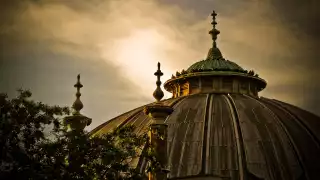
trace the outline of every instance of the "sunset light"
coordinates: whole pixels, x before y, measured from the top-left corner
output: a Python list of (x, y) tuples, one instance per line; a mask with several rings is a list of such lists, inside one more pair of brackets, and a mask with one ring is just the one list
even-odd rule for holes
[(0, 0), (0, 153), (0, 179), (97, 180), (175, 180), (179, 179), (198, 180), (228, 179), (232, 180), (261, 179), (267, 180), (320, 179), (320, 83), (319, 79), (320, 51), (320, 11), (315, 7), (320, 7), (320, 0), (295, 0), (285, 1), (273, 0), (257, 1), (239, 0), (229, 1), (215, 0), (56, 0), (42, 1), (28, 0), (20, 1)]
[[(155, 87), (151, 85), (156, 82), (156, 77), (153, 75), (156, 69), (157, 62), (164, 63), (164, 49), (168, 44), (166, 37), (162, 36), (156, 29), (142, 29), (140, 30), (133, 30), (128, 37), (123, 38), (115, 41), (111, 48), (104, 50), (103, 48), (105, 58), (108, 59), (112, 56), (112, 61), (121, 71), (125, 77), (129, 78), (133, 82), (138, 85), (142, 89), (147, 92), (151, 94)], [(170, 78), (170, 72), (174, 72), (167, 67), (163, 67), (164, 75), (162, 78), (163, 83)]]

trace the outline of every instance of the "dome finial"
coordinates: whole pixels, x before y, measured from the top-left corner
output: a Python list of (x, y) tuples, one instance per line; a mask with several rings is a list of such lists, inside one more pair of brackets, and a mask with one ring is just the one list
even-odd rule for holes
[(80, 74), (78, 74), (77, 78), (77, 82), (74, 86), (76, 89), (77, 87), (76, 99), (74, 103), (73, 104), (73, 109), (75, 110), (74, 114), (79, 114), (81, 109), (83, 108), (83, 104), (80, 99), (81, 94), (80, 92), (80, 88), (84, 87), (83, 86), (80, 82)]
[(209, 31), (209, 33), (212, 37), (213, 42), (212, 47), (212, 49), (211, 47), (208, 53), (207, 58), (208, 59), (210, 60), (223, 59), (222, 55), (220, 51), (217, 47), (217, 43), (216, 42), (218, 34), (220, 34), (220, 31), (216, 29), (216, 23), (217, 25), (216, 18), (214, 18), (218, 15), (216, 13), (213, 9), (213, 12), (211, 14), (212, 18), (212, 22), (211, 23), (213, 27), (213, 29)]
[(74, 115), (65, 117), (65, 124), (66, 124), (74, 131), (82, 131), (85, 127), (90, 125), (92, 121), (92, 119), (82, 115), (81, 113), (80, 115), (80, 111), (83, 107), (83, 104), (80, 99), (81, 94), (80, 92), (80, 88), (84, 87), (83, 86), (80, 82), (80, 74), (78, 74), (77, 79), (77, 83), (73, 86), (77, 88), (76, 99), (72, 107), (74, 110), (73, 114)]
[(161, 83), (160, 78), (163, 74), (160, 69), (160, 64), (159, 61), (157, 65), (158, 67), (157, 71), (153, 74), (156, 76), (157, 76), (157, 80), (156, 83), (157, 87), (153, 94), (153, 96), (158, 102), (163, 98), (164, 94), (160, 87)]
[(215, 11), (213, 9), (213, 12), (211, 14), (212, 18), (212, 22), (211, 23), (213, 27), (213, 29), (209, 31), (209, 34), (211, 34), (213, 42), (213, 46), (214, 48), (218, 47), (216, 45), (217, 35), (221, 32), (215, 28), (217, 27), (215, 27), (217, 23), (216, 21), (216, 17), (217, 15)]

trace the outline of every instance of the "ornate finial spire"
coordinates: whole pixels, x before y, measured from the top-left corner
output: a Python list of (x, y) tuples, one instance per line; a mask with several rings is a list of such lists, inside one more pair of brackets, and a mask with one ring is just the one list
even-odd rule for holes
[(156, 76), (157, 76), (157, 80), (156, 83), (157, 87), (153, 94), (153, 96), (158, 102), (163, 98), (164, 94), (160, 87), (161, 83), (160, 78), (163, 74), (160, 69), (160, 64), (159, 61), (157, 65), (158, 67), (157, 71), (153, 74)]
[(83, 107), (83, 105), (80, 99), (81, 94), (80, 92), (80, 88), (84, 87), (83, 86), (80, 82), (80, 73), (77, 77), (77, 83), (73, 86), (77, 88), (76, 99), (72, 106), (74, 110), (73, 115), (71, 116), (67, 116), (65, 119), (65, 123), (69, 125), (67, 126), (70, 126), (71, 130), (79, 131), (83, 130), (86, 126), (90, 125), (92, 121), (92, 119), (82, 115), (81, 113), (80, 115), (80, 111)]
[(158, 68), (154, 75), (158, 77), (156, 83), (157, 87), (153, 94), (154, 98), (158, 101), (154, 104), (150, 105), (144, 107), (144, 113), (150, 117), (151, 117), (151, 121), (149, 130), (148, 135), (149, 139), (147, 147), (151, 149), (155, 153), (153, 157), (157, 161), (149, 161), (149, 166), (148, 171), (148, 178), (150, 180), (165, 180), (169, 172), (167, 158), (168, 160), (167, 151), (167, 124), (165, 124), (165, 121), (169, 115), (173, 112), (173, 108), (160, 102), (159, 101), (163, 98), (164, 94), (160, 87), (161, 83), (160, 78), (163, 74), (160, 69), (160, 62), (157, 63)]
[(213, 9), (213, 12), (211, 14), (212, 18), (212, 22), (211, 23), (213, 27), (213, 29), (209, 31), (209, 33), (212, 37), (213, 43), (213, 47), (215, 48), (217, 47), (216, 44), (217, 35), (221, 32), (215, 28), (217, 27), (215, 27), (217, 23), (216, 20), (216, 18), (215, 18), (217, 15), (215, 11)]
[(213, 12), (211, 14), (212, 18), (212, 22), (211, 23), (213, 27), (213, 29), (209, 31), (209, 33), (212, 37), (213, 43), (212, 47), (209, 51), (207, 58), (208, 59), (214, 60), (215, 59), (223, 59), (222, 55), (220, 51), (217, 47), (217, 43), (216, 42), (218, 34), (220, 34), (220, 31), (216, 29), (216, 23), (217, 25), (216, 18), (214, 18), (218, 15), (216, 13), (213, 9)]
[(81, 94), (80, 92), (80, 88), (84, 87), (83, 86), (80, 82), (80, 74), (78, 74), (77, 78), (77, 82), (74, 86), (76, 89), (77, 87), (76, 99), (74, 103), (73, 104), (73, 109), (75, 110), (74, 114), (80, 114), (80, 110), (83, 108), (83, 104), (80, 99)]

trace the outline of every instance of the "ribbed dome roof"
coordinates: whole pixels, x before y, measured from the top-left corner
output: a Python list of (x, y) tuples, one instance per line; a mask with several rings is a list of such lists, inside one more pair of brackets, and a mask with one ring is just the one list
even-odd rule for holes
[[(224, 94), (197, 94), (163, 101), (164, 104), (172, 106), (175, 111), (167, 118), (168, 130), (168, 159), (170, 170), (169, 178), (194, 177), (223, 177), (227, 179), (239, 179), (240, 175), (247, 179), (264, 179), (268, 180), (297, 179), (318, 179), (320, 170), (320, 118), (308, 112), (291, 105), (275, 100), (264, 98), (258, 98), (237, 94), (232, 95)], [(136, 133), (147, 133), (151, 117), (145, 115), (140, 107), (106, 122), (95, 129), (91, 133), (100, 134), (110, 131), (117, 127), (132, 124), (136, 126)], [(146, 167), (146, 161), (141, 157), (137, 166), (142, 172)]]
[(196, 72), (211, 71), (222, 71), (241, 72), (245, 72), (245, 70), (241, 67), (235, 63), (231, 61), (227, 60), (220, 58), (222, 59), (208, 59), (197, 62), (190, 66), (187, 70), (188, 73)]

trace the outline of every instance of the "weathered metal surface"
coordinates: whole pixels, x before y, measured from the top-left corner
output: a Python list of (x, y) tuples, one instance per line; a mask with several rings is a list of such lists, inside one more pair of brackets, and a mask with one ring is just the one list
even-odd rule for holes
[[(320, 149), (317, 142), (319, 139), (315, 140), (314, 138), (307, 128), (300, 123), (296, 118), (293, 113), (290, 112), (283, 108), (280, 103), (273, 100), (270, 100), (263, 97), (262, 101), (276, 114), (286, 130), (289, 137), (290, 137), (292, 145), (295, 151), (296, 157), (303, 170), (303, 175), (308, 179), (318, 179), (320, 170)], [(320, 124), (320, 117), (318, 121)], [(309, 120), (304, 119), (305, 122)]]
[[(313, 137), (314, 136), (316, 137), (314, 138), (320, 140), (320, 128), (319, 117), (311, 113), (292, 105), (276, 100), (273, 100), (273, 102), (277, 103), (277, 104), (285, 109), (297, 119), (304, 126), (309, 130)], [(319, 142), (318, 143), (319, 145)]]
[(127, 120), (138, 113), (140, 113), (142, 111), (143, 107), (141, 107), (134, 110), (128, 112), (108, 121), (102, 125), (101, 125), (94, 129), (91, 133), (97, 135), (110, 132), (116, 128), (120, 125), (124, 123), (123, 122)]
[[(115, 128), (120, 127), (118, 126), (124, 125), (128, 122), (130, 122), (133, 117), (134, 120), (134, 116), (141, 112), (142, 111), (144, 106), (137, 108), (126, 113), (120, 115), (104, 123), (97, 127), (93, 130), (91, 132), (92, 136), (94, 134), (96, 135), (110, 132), (111, 131)], [(171, 99), (167, 99), (160, 102), (164, 104), (165, 105), (169, 105), (169, 106), (173, 105), (183, 98), (184, 97), (178, 97), (180, 98)], [(153, 104), (155, 103), (152, 103), (149, 105)]]
[[(199, 173), (201, 169), (202, 157), (203, 136), (204, 122), (204, 114), (206, 105), (206, 101), (207, 95), (196, 95), (187, 97), (175, 108), (173, 113), (169, 117), (166, 122), (168, 125), (168, 163), (171, 170), (169, 177), (185, 176), (190, 175), (194, 175)], [(191, 103), (194, 106), (190, 106)]]
[(187, 71), (188, 72), (193, 72), (209, 70), (212, 71), (227, 71), (244, 72), (245, 70), (241, 67), (235, 63), (231, 61), (223, 59), (206, 59), (208, 60), (203, 60), (195, 63), (188, 68)]
[(261, 103), (253, 98), (247, 96), (237, 95), (232, 95), (233, 98), (236, 104), (238, 110), (241, 123), (242, 134), (245, 147), (247, 166), (249, 172), (258, 177), (265, 179), (296, 179), (301, 176), (302, 171), (294, 157), (294, 152), (291, 143), (280, 124), (277, 121), (276, 116)]
[(230, 109), (228, 108), (226, 100), (224, 97), (219, 95), (217, 96), (211, 95), (212, 100), (210, 104), (210, 115), (208, 119), (207, 144), (207, 151), (208, 157), (207, 161), (206, 174), (217, 174), (231, 177), (234, 179), (238, 179), (239, 175), (238, 168), (237, 147), (236, 142)]
[[(264, 98), (254, 98), (246, 95), (199, 94), (162, 101), (168, 105), (173, 106), (174, 112), (167, 118), (168, 130), (168, 160), (170, 171), (169, 178), (174, 179), (184, 178), (191, 179), (200, 179), (204, 177), (211, 179), (263, 179), (268, 180), (289, 179), (317, 179), (320, 171), (320, 150), (319, 146), (320, 118), (296, 107), (277, 101)], [(98, 128), (102, 134), (120, 125), (132, 124), (136, 126), (136, 133), (146, 133), (150, 122), (150, 117), (143, 115), (142, 107), (112, 120), (108, 123)], [(146, 166), (146, 161), (142, 158), (137, 162), (138, 168), (142, 173)]]

